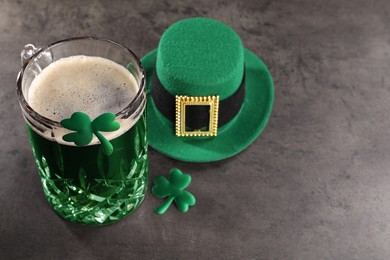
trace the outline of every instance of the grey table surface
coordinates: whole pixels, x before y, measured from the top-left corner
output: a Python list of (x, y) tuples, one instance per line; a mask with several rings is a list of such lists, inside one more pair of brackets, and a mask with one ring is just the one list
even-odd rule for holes
[[(390, 120), (390, 2), (386, 0), (368, 1), (363, 0), (343, 1), (284, 0), (216, 1), (201, 0), (169, 1), (0, 1), (0, 101), (0, 141), (0, 259), (390, 259)], [(16, 97), (15, 82), (20, 66), (19, 52), (27, 42), (42, 45), (72, 36), (93, 35), (108, 38), (126, 45), (141, 57), (156, 47), (161, 35), (170, 24), (184, 18), (198, 16), (211, 17), (226, 23), (236, 30), (246, 47), (260, 56), (269, 67), (275, 83), (275, 102), (271, 118), (263, 133), (248, 149), (234, 157), (220, 162), (197, 164), (180, 162), (166, 157), (150, 149), (150, 177), (160, 174), (167, 174), (172, 167), (177, 167), (192, 175), (193, 181), (189, 189), (197, 198), (197, 205), (184, 215), (172, 207), (161, 217), (152, 212), (161, 201), (150, 195), (150, 186), (144, 203), (134, 214), (115, 224), (99, 228), (86, 227), (68, 223), (57, 217), (45, 200)]]

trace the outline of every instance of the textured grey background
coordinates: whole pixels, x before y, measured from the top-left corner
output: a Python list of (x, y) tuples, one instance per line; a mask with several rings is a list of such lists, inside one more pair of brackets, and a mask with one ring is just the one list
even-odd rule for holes
[[(370, 1), (363, 0), (339, 1), (288, 0), (214, 1), (205, 0), (163, 1), (0, 1), (0, 109), (0, 259), (390, 259), (390, 120), (390, 2), (386, 0)], [(148, 194), (146, 200), (138, 211), (121, 222), (101, 228), (88, 228), (67, 223), (58, 218), (45, 201), (15, 93), (15, 81), (19, 68), (19, 51), (26, 43), (45, 44), (68, 37), (86, 35), (92, 35), (109, 38), (124, 44), (141, 56), (155, 48), (162, 33), (170, 24), (184, 17), (204, 16), (219, 19), (234, 28), (241, 37), (246, 47), (261, 56), (269, 67), (275, 83), (275, 105), (268, 126), (254, 144), (236, 157), (220, 162), (205, 164), (194, 164), (179, 162), (165, 157), (154, 151), (150, 151), (150, 175), (167, 174), (171, 167), (178, 167), (192, 175), (193, 181), (189, 189), (197, 198), (197, 205), (186, 214), (182, 214), (172, 207), (162, 216), (154, 215), (153, 210), (161, 201)]]

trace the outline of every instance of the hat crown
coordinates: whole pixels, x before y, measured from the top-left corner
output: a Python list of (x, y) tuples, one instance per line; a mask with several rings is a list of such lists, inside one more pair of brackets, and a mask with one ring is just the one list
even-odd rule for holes
[(205, 96), (212, 95), (219, 95), (220, 99), (224, 99), (232, 95), (239, 87), (243, 79), (244, 67), (244, 49), (239, 36), (228, 26), (218, 21), (207, 18), (190, 18), (176, 23), (169, 27), (164, 33), (160, 41), (157, 53), (156, 66), (157, 75), (162, 85), (173, 95)]

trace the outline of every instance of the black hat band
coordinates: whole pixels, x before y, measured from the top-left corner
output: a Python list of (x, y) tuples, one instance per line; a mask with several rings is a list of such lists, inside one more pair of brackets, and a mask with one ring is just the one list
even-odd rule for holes
[[(176, 114), (175, 108), (176, 96), (167, 91), (160, 81), (155, 70), (152, 81), (152, 96), (155, 104), (159, 111), (169, 120), (174, 123), (175, 122)], [(228, 123), (236, 116), (243, 104), (245, 97), (245, 69), (242, 81), (236, 92), (226, 99), (219, 101), (218, 124), (218, 128)], [(210, 108), (207, 106), (200, 106), (188, 106), (186, 109), (186, 113), (185, 124), (187, 128), (194, 129), (201, 129), (207, 127), (210, 119)]]

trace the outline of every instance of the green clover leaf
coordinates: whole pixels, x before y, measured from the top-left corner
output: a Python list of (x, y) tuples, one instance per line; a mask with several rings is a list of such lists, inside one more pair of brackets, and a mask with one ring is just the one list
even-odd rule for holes
[(99, 131), (108, 132), (112, 132), (117, 130), (120, 128), (120, 124), (117, 122), (115, 122), (115, 114), (111, 113), (105, 113), (99, 116), (91, 122), (91, 120), (88, 115), (82, 112), (74, 112), (70, 118), (62, 120), (60, 123), (64, 128), (75, 131), (75, 132), (67, 134), (63, 136), (63, 140), (67, 142), (74, 142), (78, 146), (84, 146), (88, 144), (92, 141), (94, 133), (101, 143), (103, 152), (104, 154), (109, 155), (113, 153), (113, 148), (111, 144)]
[(156, 176), (154, 179), (154, 185), (152, 188), (152, 193), (158, 198), (164, 198), (168, 197), (166, 201), (158, 207), (155, 210), (157, 214), (163, 214), (174, 200), (179, 211), (183, 212), (187, 212), (190, 206), (194, 206), (196, 201), (194, 196), (189, 192), (184, 189), (190, 184), (191, 180), (191, 176), (187, 174), (182, 173), (179, 169), (175, 168), (170, 171), (169, 180), (162, 176)]
[(93, 135), (93, 130), (91, 126), (91, 121), (89, 117), (89, 116), (84, 113), (80, 112), (77, 112), (72, 114), (71, 118), (62, 120), (60, 123), (64, 128), (66, 128), (70, 130), (77, 131), (74, 133), (70, 133), (63, 136), (63, 140), (69, 142), (73, 142), (78, 146), (83, 146), (88, 144), (92, 141)]

